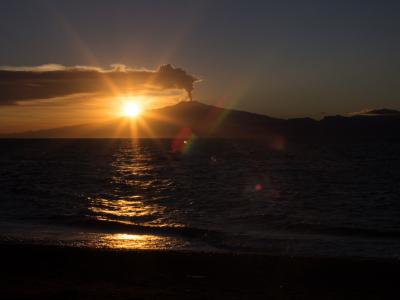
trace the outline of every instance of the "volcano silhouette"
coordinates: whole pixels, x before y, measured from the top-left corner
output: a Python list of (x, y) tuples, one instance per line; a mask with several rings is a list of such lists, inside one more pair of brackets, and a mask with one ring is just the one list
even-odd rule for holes
[[(294, 140), (329, 140), (363, 138), (375, 139), (386, 138), (396, 138), (400, 127), (400, 114), (387, 114), (357, 115), (349, 117), (339, 116), (328, 116), (319, 121), (308, 118), (288, 119), (280, 119), (243, 111), (232, 110), (204, 104), (196, 101), (188, 101), (159, 109), (146, 111), (139, 118), (133, 119), (122, 117), (108, 121), (19, 133), (5, 135), (1, 137), (12, 138), (174, 138), (179, 135), (182, 130), (201, 138), (224, 138), (259, 139), (275, 141), (279, 139)], [(376, 110), (386, 112), (387, 109)]]

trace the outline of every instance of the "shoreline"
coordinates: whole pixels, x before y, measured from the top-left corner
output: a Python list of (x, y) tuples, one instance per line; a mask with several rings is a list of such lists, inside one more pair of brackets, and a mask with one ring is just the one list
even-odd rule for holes
[(58, 246), (22, 245), (0, 244), (1, 264), (0, 297), (6, 299), (241, 299), (384, 299), (393, 297), (399, 290), (397, 281), (400, 276), (400, 261), (395, 259), (299, 257), (272, 256), (257, 254), (212, 253), (185, 251), (141, 250), (79, 248)]

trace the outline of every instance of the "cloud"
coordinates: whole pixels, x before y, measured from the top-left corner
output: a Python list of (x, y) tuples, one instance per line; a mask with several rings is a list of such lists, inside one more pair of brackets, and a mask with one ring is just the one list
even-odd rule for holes
[(180, 68), (175, 67), (169, 64), (160, 66), (157, 70), (133, 69), (121, 64), (112, 65), (109, 69), (87, 66), (78, 66), (68, 67), (56, 64), (49, 64), (33, 67), (0, 67), (0, 105), (14, 105), (21, 101), (28, 101), (41, 99), (62, 98), (77, 94), (108, 95), (116, 96), (134, 91), (147, 89), (152, 90), (162, 90), (178, 89), (185, 90), (191, 100), (194, 83), (199, 81), (199, 79)]

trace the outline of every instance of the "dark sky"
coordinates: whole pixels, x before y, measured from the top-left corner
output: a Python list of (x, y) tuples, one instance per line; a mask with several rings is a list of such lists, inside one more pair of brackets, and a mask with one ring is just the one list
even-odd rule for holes
[(164, 63), (171, 63), (204, 79), (195, 88), (194, 97), (198, 100), (280, 117), (308, 116), (321, 117), (321, 111), (330, 114), (352, 112), (367, 108), (386, 107), (400, 110), (400, 91), (398, 87), (400, 62), (400, 1), (215, 1), (116, 1), (0, 1), (0, 66), (33, 66), (52, 63), (70, 66), (85, 65), (106, 67), (115, 63), (120, 63), (133, 67), (153, 69)]

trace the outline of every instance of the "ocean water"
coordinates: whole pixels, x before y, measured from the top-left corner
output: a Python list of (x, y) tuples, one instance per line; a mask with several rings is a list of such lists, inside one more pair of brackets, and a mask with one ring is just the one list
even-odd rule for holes
[(400, 143), (347, 143), (326, 145), (312, 144), (271, 147), (255, 141), (229, 140), (120, 140), (0, 140), (0, 243), (53, 244), (81, 247), (210, 251), (307, 256), (400, 257)]

